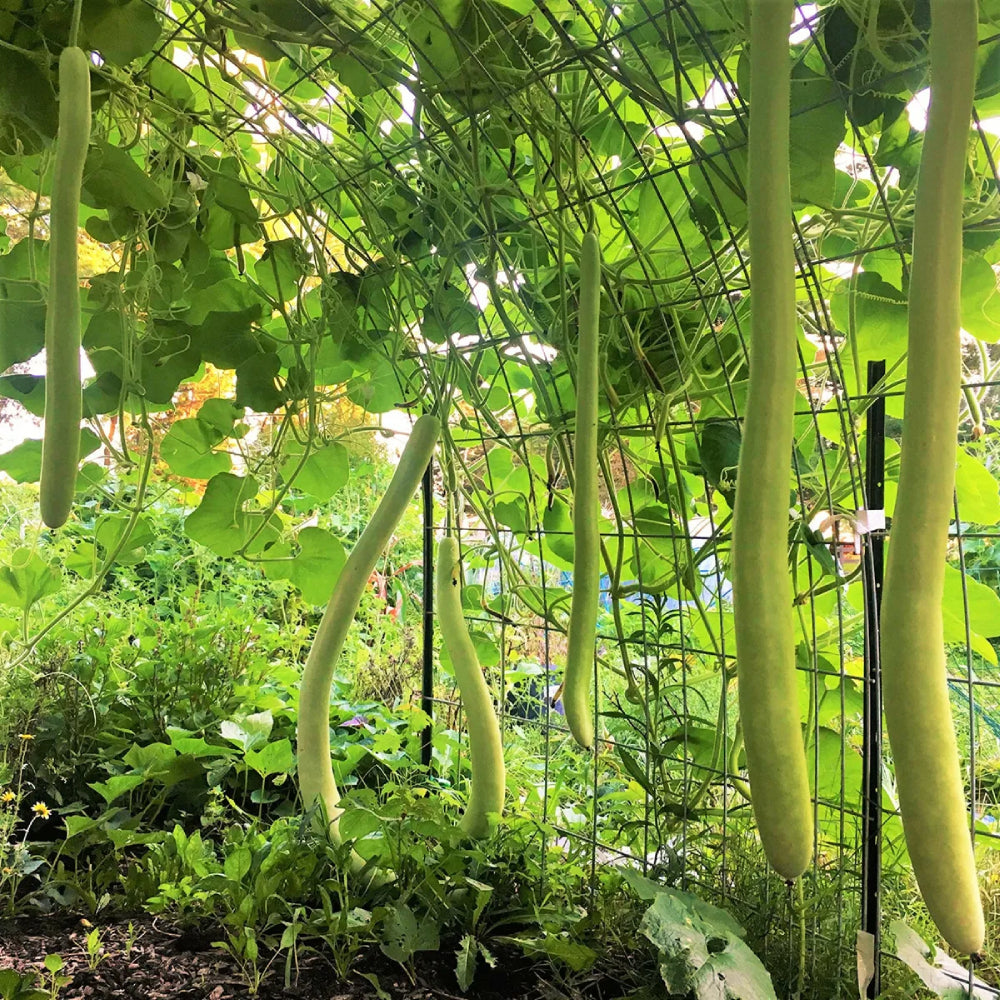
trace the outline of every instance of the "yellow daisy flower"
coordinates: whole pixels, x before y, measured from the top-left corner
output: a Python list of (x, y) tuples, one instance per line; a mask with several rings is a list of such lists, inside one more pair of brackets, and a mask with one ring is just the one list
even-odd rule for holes
[(8, 790), (0, 794), (0, 803), (5, 804), (12, 802), (16, 799), (16, 794), (12, 791)]
[(48, 819), (51, 814), (49, 807), (44, 802), (38, 801), (32, 807), (32, 811), (35, 815), (44, 819)]
[(18, 738), (23, 741), (27, 741), (32, 740), (35, 738), (32, 734), (23, 733), (18, 734)]

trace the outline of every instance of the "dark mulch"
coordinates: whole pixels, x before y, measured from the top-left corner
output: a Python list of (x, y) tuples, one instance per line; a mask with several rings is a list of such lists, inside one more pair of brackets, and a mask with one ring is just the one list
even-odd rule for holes
[[(97, 921), (103, 947), (101, 959), (94, 968), (85, 943), (89, 928), (78, 918), (21, 918), (0, 923), (0, 969), (41, 970), (45, 955), (58, 953), (65, 963), (61, 973), (71, 979), (57, 994), (61, 1000), (233, 1000), (250, 996), (248, 984), (231, 958), (211, 943), (222, 936), (217, 929), (184, 930), (144, 915), (105, 923)], [(561, 992), (517, 952), (500, 954), (496, 969), (481, 967), (470, 991), (463, 998), (455, 981), (455, 954), (447, 953), (421, 955), (414, 984), (400, 966), (374, 951), (355, 962), (357, 970), (347, 981), (339, 979), (328, 956), (307, 950), (300, 957), (297, 976), (285, 987), (284, 955), (273, 962), (256, 995), (261, 1000), (385, 1000), (384, 993), (396, 1000), (549, 1000)], [(379, 990), (362, 973), (377, 979)]]

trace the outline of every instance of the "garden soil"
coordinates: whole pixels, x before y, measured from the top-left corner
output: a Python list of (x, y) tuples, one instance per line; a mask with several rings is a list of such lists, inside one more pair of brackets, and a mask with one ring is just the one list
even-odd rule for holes
[[(470, 990), (462, 995), (455, 980), (455, 955), (449, 951), (418, 956), (412, 981), (402, 967), (374, 951), (359, 957), (348, 980), (340, 979), (327, 955), (304, 948), (299, 956), (298, 971), (285, 986), (285, 956), (275, 958), (255, 995), (235, 962), (212, 942), (223, 936), (218, 928), (182, 929), (143, 915), (110, 923), (90, 924), (78, 918), (22, 918), (0, 922), (0, 968), (41, 973), (36, 986), (50, 992), (51, 976), (42, 966), (46, 955), (58, 954), (65, 964), (59, 974), (69, 980), (53, 994), (61, 1000), (226, 1000), (254, 996), (263, 1000), (434, 1000), (549, 1000), (577, 993), (549, 980), (550, 969), (530, 965), (519, 953), (498, 954), (496, 968), (481, 967)], [(86, 937), (94, 925), (98, 926), (103, 950), (96, 960), (87, 953)], [(599, 997), (602, 990), (583, 990)]]

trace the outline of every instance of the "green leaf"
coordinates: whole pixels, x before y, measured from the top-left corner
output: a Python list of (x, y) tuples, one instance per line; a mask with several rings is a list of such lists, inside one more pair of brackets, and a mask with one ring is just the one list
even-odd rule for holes
[(112, 0), (89, 0), (83, 9), (81, 25), (86, 45), (99, 51), (106, 61), (122, 66), (141, 56), (148, 54), (154, 49), (162, 31), (157, 8), (140, 0), (131, 0), (123, 3)]
[(289, 457), (282, 464), (281, 471), (283, 479), (287, 482), (293, 482), (295, 486), (320, 502), (325, 502), (346, 485), (349, 477), (349, 454), (345, 446), (337, 442), (314, 450), (307, 458), (300, 469), (296, 470), (301, 460), (301, 446), (288, 450)]
[(280, 360), (276, 353), (258, 353), (243, 362), (236, 368), (237, 385), (236, 404), (261, 413), (269, 413), (279, 408), (285, 401), (285, 394), (277, 385), (276, 380), (281, 367)]
[(203, 424), (213, 437), (213, 443), (216, 444), (229, 437), (234, 436), (234, 428), (237, 420), (241, 420), (244, 415), (244, 409), (236, 405), (233, 400), (218, 398), (213, 398), (205, 401), (199, 410), (196, 419)]
[[(18, 483), (36, 482), (40, 479), (42, 441), (38, 439), (27, 439), (7, 452), (0, 454), (0, 470), (5, 472)], [(86, 428), (81, 431), (80, 458), (88, 456), (100, 446), (100, 439), (92, 432)]]
[(258, 282), (267, 294), (277, 301), (286, 302), (297, 296), (304, 274), (306, 261), (304, 250), (299, 240), (291, 237), (282, 240), (265, 242), (265, 250), (255, 267), (255, 274)]
[(956, 479), (956, 490), (958, 505), (958, 515), (962, 521), (980, 525), (994, 525), (1000, 522), (1000, 485), (991, 473), (980, 460), (962, 448), (958, 448)]
[(815, 74), (799, 61), (793, 71), (791, 83), (791, 116), (789, 133), (791, 189), (792, 201), (827, 206), (833, 202), (836, 185), (835, 155), (845, 134), (844, 108), (841, 89), (836, 82), (823, 75)]
[(428, 304), (423, 314), (420, 327), (422, 335), (432, 342), (437, 344), (444, 343), (452, 334), (469, 335), (476, 334), (481, 314), (479, 309), (469, 301), (468, 296), (457, 287), (449, 286), (441, 289)]
[[(52, 80), (47, 70), (48, 59), (38, 58), (37, 50), (29, 55), (12, 47), (6, 49), (0, 63), (0, 154), (15, 154), (18, 161), (24, 156), (38, 153), (45, 145), (44, 139), (54, 137), (57, 129), (58, 113)], [(44, 38), (34, 30), (28, 29), (27, 37), (32, 47), (44, 44)], [(13, 13), (21, 8), (6, 4), (4, 9), (19, 22), (24, 15)], [(6, 38), (21, 38), (21, 28), (4, 33)], [(32, 164), (27, 160), (24, 164), (30, 177)], [(37, 172), (33, 183), (38, 184)], [(9, 158), (5, 166), (12, 165)]]
[[(927, 945), (917, 933), (901, 920), (891, 920), (890, 931), (895, 940), (895, 952), (898, 958), (914, 972), (926, 987), (942, 1000), (970, 1000), (970, 995), (963, 984), (968, 984), (969, 972), (965, 967), (953, 959), (944, 951)], [(996, 1000), (997, 991), (974, 976), (972, 1000)]]
[(544, 933), (540, 935), (515, 935), (508, 937), (501, 936), (497, 940), (519, 945), (527, 956), (544, 956), (562, 963), (574, 971), (581, 972), (591, 968), (596, 960), (597, 954), (592, 948), (582, 942), (573, 940), (562, 934)]
[(741, 434), (739, 426), (733, 421), (716, 419), (710, 419), (703, 425), (698, 449), (700, 462), (707, 481), (722, 492), (731, 506), (735, 495), (735, 485), (741, 445)]
[(470, 934), (465, 934), (462, 938), (456, 953), (457, 958), (456, 967), (456, 977), (461, 991), (465, 993), (471, 985), (475, 975), (478, 953), (478, 945), (474, 937)]
[[(46, 309), (45, 296), (40, 282), (33, 276), (47, 272), (48, 247), (45, 241), (22, 239), (11, 248), (10, 252), (0, 257), (0, 370), (5, 370), (12, 365), (26, 361), (38, 354), (44, 346)], [(0, 142), (2, 142), (2, 125), (0, 125)]]
[[(848, 386), (852, 391), (859, 386), (864, 390), (866, 383), (867, 361), (885, 359), (890, 370), (905, 355), (907, 344), (907, 314), (906, 299), (901, 291), (883, 281), (876, 272), (864, 272), (854, 279), (841, 281), (835, 286), (831, 301), (831, 314), (837, 328), (850, 339), (838, 350)], [(904, 369), (902, 365), (893, 370), (893, 375), (898, 378)], [(897, 414), (901, 412), (902, 401), (894, 403)], [(892, 410), (894, 397), (890, 397), (886, 404)], [(855, 350), (859, 367), (855, 371)], [(850, 342), (852, 334), (855, 340), (854, 348)], [(854, 312), (852, 317), (852, 295)]]
[(383, 413), (395, 408), (399, 403), (402, 397), (400, 381), (404, 373), (404, 366), (394, 364), (383, 357), (372, 361), (371, 366), (368, 371), (351, 379), (348, 384), (347, 395), (350, 400), (365, 409), (370, 413)]
[[(155, 180), (144, 171), (125, 150), (101, 140), (94, 140), (89, 149), (85, 166), (82, 199), (86, 204), (98, 209), (121, 208), (144, 213), (165, 209), (168, 203), (168, 199)], [(135, 2), (134, 6), (146, 6)]]
[(0, 375), (0, 396), (16, 400), (24, 407), (26, 411), (37, 417), (42, 417), (44, 413), (44, 376), (40, 376), (25, 374)]
[[(133, 527), (130, 535), (116, 558), (118, 562), (125, 565), (136, 564), (145, 558), (144, 547), (156, 541), (156, 533), (150, 517), (140, 516)], [(126, 514), (109, 514), (100, 516), (95, 526), (94, 540), (100, 547), (105, 558), (118, 544), (129, 529), (130, 516)]]
[[(1000, 598), (993, 590), (965, 575), (964, 584), (968, 602), (968, 619), (972, 649), (993, 664), (997, 664), (997, 653), (987, 638), (1000, 637)], [(943, 603), (944, 639), (946, 643), (962, 646), (966, 644), (966, 608), (963, 596), (963, 573), (952, 565), (945, 568), (945, 582)]]
[(217, 474), (229, 471), (232, 465), (230, 455), (212, 450), (218, 439), (211, 426), (198, 418), (175, 420), (160, 444), (160, 455), (175, 475), (193, 479), (210, 479)]
[(269, 561), (264, 563), (265, 574), (271, 579), (288, 579), (301, 591), (304, 599), (314, 604), (325, 605), (329, 600), (338, 577), (346, 561), (346, 554), (341, 542), (326, 530), (315, 527), (308, 527), (301, 530), (295, 538), (299, 552), (292, 558), (280, 558), (289, 549), (279, 545), (272, 546), (268, 551)]
[(237, 719), (225, 720), (221, 723), (220, 730), (221, 736), (241, 747), (244, 751), (248, 751), (267, 740), (273, 728), (273, 717), (269, 710), (241, 717)]
[(664, 888), (657, 895), (641, 920), (640, 931), (658, 951), (661, 977), (669, 993), (680, 995), (692, 994), (699, 1000), (777, 1000), (769, 974), (742, 939), (742, 931), (728, 914), (688, 893)]
[(233, 882), (240, 882), (251, 869), (253, 862), (253, 855), (249, 848), (241, 845), (226, 855), (223, 867), (224, 875)]
[(998, 308), (998, 278), (989, 262), (982, 255), (969, 253), (964, 256), (961, 283), (961, 323), (963, 328), (975, 338), (992, 343), (1000, 342), (1000, 312)]
[(25, 547), (16, 549), (4, 565), (0, 565), (0, 603), (27, 612), (36, 603), (44, 597), (58, 592), (61, 586), (62, 578), (60, 568), (49, 565), (32, 549)]
[(245, 760), (248, 766), (263, 777), (273, 774), (290, 773), (295, 769), (295, 758), (290, 741), (288, 738), (265, 744), (260, 750), (248, 750), (245, 755)]
[[(258, 482), (251, 477), (239, 477), (230, 473), (219, 473), (210, 480), (198, 508), (185, 519), (185, 530), (188, 536), (222, 557), (231, 556), (245, 545), (264, 517), (263, 513), (245, 511), (245, 505), (257, 496)], [(258, 551), (278, 536), (281, 527), (275, 516), (271, 520), (255, 541), (253, 552)]]
[(390, 908), (382, 927), (382, 938), (380, 948), (388, 957), (402, 964), (408, 962), (418, 951), (437, 951), (440, 947), (439, 927), (437, 922), (430, 914), (419, 921), (409, 906), (404, 903), (397, 903)]
[(110, 777), (107, 782), (97, 782), (89, 783), (89, 787), (95, 790), (103, 798), (107, 805), (111, 805), (114, 801), (145, 782), (147, 777), (142, 774), (123, 774)]
[(544, 531), (543, 541), (546, 549), (546, 559), (559, 568), (572, 571), (573, 567), (574, 546), (573, 525), (569, 504), (554, 497), (544, 511), (542, 520)]

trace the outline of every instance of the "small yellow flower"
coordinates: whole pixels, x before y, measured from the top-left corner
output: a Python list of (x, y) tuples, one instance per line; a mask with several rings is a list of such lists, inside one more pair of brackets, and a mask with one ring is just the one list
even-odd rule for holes
[(8, 866), (4, 866), (2, 870), (2, 875), (7, 876), (13, 874), (14, 870), (13, 868)]
[(12, 803), (16, 798), (16, 794), (12, 791), (8, 790), (0, 794), (0, 803), (5, 804)]
[(23, 733), (18, 734), (18, 738), (23, 741), (27, 741), (32, 740), (35, 738), (32, 734)]
[(44, 819), (48, 819), (51, 814), (49, 807), (44, 802), (38, 801), (32, 807), (32, 811), (35, 815)]

